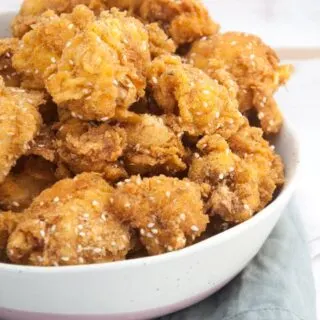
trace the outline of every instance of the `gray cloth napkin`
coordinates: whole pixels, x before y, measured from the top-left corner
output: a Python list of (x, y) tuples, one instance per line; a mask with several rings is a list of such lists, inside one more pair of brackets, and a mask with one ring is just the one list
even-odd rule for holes
[(297, 210), (290, 204), (286, 211), (259, 253), (241, 274), (225, 287), (215, 294), (198, 304), (194, 306), (169, 316), (159, 318), (163, 320), (312, 320), (316, 320), (315, 292), (310, 259), (302, 225)]

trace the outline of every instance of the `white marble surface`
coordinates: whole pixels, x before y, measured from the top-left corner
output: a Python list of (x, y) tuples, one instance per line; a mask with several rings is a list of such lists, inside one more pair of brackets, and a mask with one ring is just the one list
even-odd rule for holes
[[(209, 8), (213, 18), (221, 24), (223, 30), (239, 30), (258, 34), (268, 43), (277, 48), (296, 48), (304, 50), (309, 49), (309, 57), (318, 58), (319, 60), (305, 60), (295, 61), (296, 73), (287, 86), (286, 90), (281, 90), (278, 94), (279, 103), (287, 119), (293, 122), (300, 136), (302, 151), (302, 171), (300, 183), (294, 201), (303, 213), (303, 219), (307, 233), (311, 256), (313, 260), (313, 264), (316, 286), (319, 292), (318, 304), (320, 312), (320, 214), (318, 202), (320, 195), (319, 179), (320, 175), (320, 150), (319, 146), (320, 134), (320, 101), (319, 97), (320, 89), (320, 0), (208, 0), (204, 1)], [(16, 10), (21, 0), (1, 0), (0, 5), (0, 12)]]

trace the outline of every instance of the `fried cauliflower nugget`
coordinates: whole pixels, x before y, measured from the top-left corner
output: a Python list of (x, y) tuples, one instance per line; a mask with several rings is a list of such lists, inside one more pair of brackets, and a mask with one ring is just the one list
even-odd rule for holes
[(190, 43), (201, 37), (215, 34), (219, 29), (219, 25), (212, 21), (207, 10), (200, 1), (194, 0), (183, 0), (179, 1), (165, 0), (143, 0), (138, 10), (138, 15), (144, 20), (148, 22), (157, 22), (162, 25), (162, 26), (173, 39), (178, 46), (186, 43)]
[(0, 183), (4, 181), (5, 178), (19, 157), (26, 153), (29, 147), (29, 143), (35, 138), (40, 129), (41, 123), (41, 116), (37, 110), (37, 106), (43, 103), (43, 94), (36, 92), (28, 92), (21, 89), (6, 87), (1, 76), (0, 79), (0, 129), (0, 142), (1, 146), (0, 151)]
[(127, 169), (130, 174), (141, 174), (143, 175), (152, 173), (156, 175), (162, 173), (169, 175), (173, 175), (186, 169), (186, 164), (184, 163), (185, 151), (180, 139), (174, 134), (174, 132), (165, 125), (162, 118), (145, 114), (141, 116), (141, 120), (139, 123), (126, 125), (125, 128), (127, 134), (128, 146), (124, 157)]
[(7, 211), (8, 210), (20, 212), (29, 206), (35, 197), (39, 195), (43, 190), (51, 186), (56, 181), (55, 172), (55, 166), (49, 162), (40, 157), (28, 157), (24, 159), (21, 159), (15, 168), (10, 173), (0, 185), (0, 208)]
[(124, 183), (119, 183), (117, 188), (112, 198), (111, 205), (109, 210), (122, 221), (129, 224), (134, 228), (139, 229), (141, 242), (146, 248), (149, 254), (154, 255), (183, 248), (188, 244), (192, 243), (206, 228), (208, 222), (208, 218), (203, 212), (203, 203), (201, 199), (200, 187), (196, 184), (187, 180), (180, 180), (176, 178), (161, 176), (155, 176), (151, 178), (145, 178), (141, 180), (140, 176), (132, 176), (130, 180)]
[(157, 57), (164, 54), (173, 54), (176, 50), (177, 48), (173, 40), (167, 36), (167, 34), (160, 27), (158, 23), (152, 23), (146, 25), (146, 28), (148, 32), (149, 38), (149, 44), (151, 56), (153, 58)]
[(274, 153), (268, 142), (261, 137), (263, 133), (261, 129), (251, 127), (246, 123), (238, 132), (230, 137), (227, 142), (220, 135), (206, 136), (199, 141), (197, 146), (201, 155), (194, 157), (189, 170), (189, 178), (198, 183), (206, 183), (212, 186), (211, 195), (206, 205), (208, 213), (213, 216), (218, 215), (227, 223), (238, 223), (249, 219), (252, 215), (265, 207), (272, 199), (275, 190), (284, 183), (284, 168), (280, 157)]
[(20, 76), (13, 67), (12, 64), (12, 56), (13, 54), (16, 50), (18, 46), (18, 39), (12, 38), (3, 38), (5, 39), (0, 39), (0, 75), (2, 76), (6, 86), (18, 87), (20, 84)]
[(57, 133), (57, 152), (62, 162), (66, 163), (68, 168), (74, 173), (91, 172), (91, 171), (101, 173), (107, 181), (114, 182), (127, 177), (127, 173), (119, 161), (124, 152), (127, 144), (127, 136), (125, 130), (116, 126), (111, 126), (107, 124), (94, 124), (76, 119), (70, 119), (63, 123)]
[(25, 34), (12, 58), (12, 63), (15, 69), (22, 74), (22, 86), (35, 89), (44, 89), (47, 78), (55, 72), (57, 68), (57, 63), (69, 42), (78, 32), (95, 19), (93, 12), (84, 6), (77, 6), (71, 14), (63, 14), (59, 16), (52, 11), (48, 11), (42, 14), (37, 20), (36, 24), (33, 25), (32, 30)]
[(237, 101), (232, 97), (224, 86), (220, 85), (200, 70), (182, 62), (180, 57), (167, 55), (158, 57), (152, 62), (148, 72), (148, 79), (149, 85), (156, 101), (166, 114), (173, 114), (179, 116), (178, 120), (183, 130), (194, 136), (217, 133), (227, 137), (236, 132), (244, 120), (238, 109)]
[(124, 259), (131, 247), (129, 229), (118, 221), (111, 213), (107, 213), (105, 209), (113, 192), (113, 188), (106, 183), (98, 174), (90, 173), (84, 173), (72, 179), (59, 180), (52, 188), (46, 190), (39, 195), (28, 209), (24, 212), (23, 217), (9, 237), (7, 245), (7, 255), (11, 262), (42, 266), (63, 265), (71, 265), (114, 261)]
[(263, 130), (267, 133), (276, 133), (280, 130), (282, 123), (282, 115), (273, 97), (274, 92), (289, 79), (292, 69), (292, 65), (279, 65), (279, 60), (275, 52), (269, 47), (263, 43), (261, 39), (253, 35), (235, 32), (229, 32), (227, 33), (214, 35), (210, 37), (202, 39), (194, 43), (187, 57), (189, 62), (193, 63), (195, 67), (202, 69), (215, 79), (219, 78), (219, 70), (224, 70), (230, 73), (233, 78), (239, 86), (238, 96), (240, 112), (246, 112), (252, 108), (256, 109)]
[(14, 19), (12, 23), (12, 32), (14, 36), (20, 38), (26, 33), (32, 29), (32, 25), (36, 23), (39, 16), (47, 10), (53, 10), (56, 14), (69, 13), (78, 5), (82, 4), (87, 6), (91, 9), (98, 13), (106, 8), (104, 6), (102, 0), (24, 0), (21, 7), (18, 15)]

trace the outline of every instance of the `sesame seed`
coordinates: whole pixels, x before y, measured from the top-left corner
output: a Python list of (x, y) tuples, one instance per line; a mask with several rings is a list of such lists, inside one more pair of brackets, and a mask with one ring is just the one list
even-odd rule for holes
[(152, 231), (151, 232), (154, 234), (158, 234), (158, 229), (154, 228), (150, 230)]
[(83, 251), (83, 249), (82, 245), (79, 244), (77, 247), (77, 252), (79, 253)]
[(44, 230), (41, 229), (40, 232), (41, 237), (44, 238), (46, 234)]
[(13, 201), (12, 204), (13, 206), (18, 207), (21, 205), (16, 201)]
[(85, 237), (86, 233), (85, 235), (85, 232), (81, 232), (80, 231), (79, 236), (84, 237)]
[(41, 206), (45, 205), (44, 204), (44, 202), (42, 201), (38, 204)]
[(260, 120), (264, 118), (264, 112), (259, 112), (258, 115), (258, 117)]
[(252, 61), (255, 57), (255, 55), (253, 54), (252, 55), (251, 53), (250, 58)]
[(153, 234), (149, 232), (147, 232), (147, 237), (149, 238), (153, 238)]
[(97, 200), (93, 200), (92, 203), (92, 205), (96, 207), (97, 205), (98, 207), (99, 203)]
[(218, 110), (215, 114), (215, 117), (218, 118), (220, 117), (220, 112)]
[(237, 43), (237, 41), (232, 41), (231, 44), (233, 46), (235, 46)]
[(230, 167), (229, 172), (232, 172), (236, 169), (234, 167)]
[(73, 24), (69, 24), (68, 27), (69, 30), (73, 29), (74, 25)]
[(219, 179), (222, 180), (224, 179), (224, 174), (222, 173), (219, 174)]
[(66, 48), (70, 47), (71, 45), (71, 41), (68, 41), (66, 44)]
[(179, 216), (182, 221), (185, 221), (186, 219), (186, 215), (183, 213), (182, 212)]
[(97, 42), (101, 43), (102, 41), (102, 39), (98, 36), (97, 35), (96, 40)]
[(199, 153), (194, 153), (194, 157), (197, 159), (201, 157), (200, 156)]
[(244, 204), (244, 209), (246, 210), (250, 210), (250, 208), (248, 204)]
[(154, 227), (156, 225), (153, 223), (148, 223), (147, 227), (150, 228)]
[(267, 102), (267, 98), (265, 96), (262, 98), (262, 102), (265, 103)]
[(145, 235), (145, 230), (144, 229), (140, 229), (140, 233), (142, 236)]
[(270, 126), (274, 126), (275, 122), (274, 124), (274, 120), (270, 120), (269, 123)]
[(53, 200), (54, 203), (58, 203), (60, 200), (60, 198), (59, 197), (55, 197)]
[(167, 198), (169, 198), (171, 196), (171, 192), (170, 191), (166, 191), (166, 193), (165, 193)]
[(104, 213), (102, 213), (100, 217), (102, 221), (103, 220), (104, 222), (107, 221), (106, 214)]
[(119, 82), (115, 79), (111, 82), (115, 85), (118, 86), (119, 84)]
[(158, 79), (157, 78), (153, 76), (152, 79), (151, 79), (154, 84), (157, 84), (158, 83)]
[(209, 107), (208, 106), (208, 103), (207, 102), (203, 102), (204, 109), (205, 108)]
[(210, 91), (208, 90), (203, 90), (203, 92), (202, 90), (203, 94), (208, 95), (210, 94)]
[(74, 65), (74, 61), (70, 59), (69, 62), (70, 65)]
[(109, 201), (112, 205), (114, 203), (114, 199), (112, 198), (110, 198)]
[(167, 249), (169, 252), (173, 251), (173, 247), (169, 245), (167, 248)]
[(37, 259), (39, 263), (42, 263), (44, 260), (44, 258), (40, 256), (37, 256)]
[(50, 59), (52, 63), (56, 63), (56, 58), (55, 57), (51, 57), (51, 59)]
[(84, 264), (84, 262), (85, 262), (83, 257), (78, 257), (78, 261), (80, 264)]
[(111, 244), (112, 247), (116, 247), (117, 245), (115, 241), (112, 241)]
[(199, 230), (199, 229), (196, 225), (192, 225), (191, 228), (192, 231), (194, 232), (198, 232)]
[(271, 150), (275, 150), (275, 146), (273, 145), (270, 146)]
[(227, 156), (228, 155), (229, 155), (231, 151), (230, 150), (228, 147), (225, 151)]
[(68, 257), (61, 257), (61, 260), (67, 262), (71, 259)]
[(89, 213), (84, 213), (83, 216), (84, 219), (88, 219), (90, 217)]
[(102, 252), (102, 249), (100, 248), (94, 248), (93, 251), (94, 253), (98, 253), (98, 254)]
[(82, 226), (81, 224), (76, 227), (80, 230), (84, 229), (83, 228), (83, 224)]
[(56, 225), (52, 225), (50, 230), (52, 234), (53, 233), (56, 231)]

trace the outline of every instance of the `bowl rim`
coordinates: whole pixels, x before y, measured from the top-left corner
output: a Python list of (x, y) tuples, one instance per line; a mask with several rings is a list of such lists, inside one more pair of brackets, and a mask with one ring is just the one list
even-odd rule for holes
[(278, 197), (251, 218), (225, 231), (194, 244), (179, 250), (154, 256), (150, 256), (133, 259), (93, 264), (81, 265), (59, 266), (34, 266), (0, 263), (0, 272), (6, 271), (20, 273), (47, 273), (45, 274), (72, 272), (89, 272), (102, 269), (106, 271), (110, 270), (142, 266), (151, 265), (167, 261), (173, 259), (178, 259), (183, 256), (190, 255), (199, 250), (205, 250), (210, 247), (215, 246), (233, 237), (258, 224), (274, 212), (283, 203), (289, 200), (295, 189), (301, 168), (300, 153), (300, 142), (297, 134), (291, 123), (286, 119), (281, 130), (290, 135), (294, 143), (292, 145), (292, 152), (295, 156), (295, 160), (292, 168), (293, 172), (287, 184), (285, 184)]

